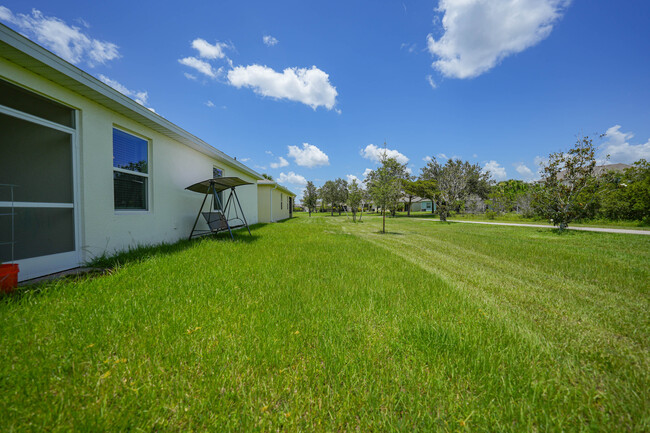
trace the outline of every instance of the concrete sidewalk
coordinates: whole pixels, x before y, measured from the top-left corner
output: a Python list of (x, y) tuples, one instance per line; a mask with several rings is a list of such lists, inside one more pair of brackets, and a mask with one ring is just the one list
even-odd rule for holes
[[(650, 235), (650, 230), (619, 229), (613, 228), (580, 227), (573, 227), (571, 226), (566, 229), (573, 230), (612, 233), (627, 234), (631, 234)], [(506, 226), (517, 226), (539, 228), (554, 228), (554, 226), (538, 224), (516, 223), (490, 222), (478, 221), (446, 220), (449, 222), (476, 224), (491, 225)], [(439, 219), (421, 218), (415, 218), (420, 220), (435, 221), (439, 221)]]

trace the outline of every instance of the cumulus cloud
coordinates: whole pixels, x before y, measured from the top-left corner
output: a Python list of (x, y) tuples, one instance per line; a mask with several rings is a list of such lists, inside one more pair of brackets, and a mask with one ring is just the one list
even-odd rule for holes
[(325, 166), (329, 165), (329, 157), (316, 146), (308, 143), (303, 143), (301, 148), (297, 146), (288, 146), (288, 156), (294, 158), (296, 165), (307, 167)]
[(515, 169), (520, 176), (521, 176), (524, 181), (529, 181), (533, 180), (537, 177), (535, 173), (528, 167), (524, 164), (520, 162), (521, 163), (514, 164), (515, 168)]
[(348, 183), (352, 183), (353, 180), (356, 180), (358, 184), (360, 181), (358, 177), (354, 175), (350, 174), (347, 174), (346, 177)]
[(290, 164), (289, 163), (285, 158), (281, 157), (279, 157), (278, 162), (274, 162), (270, 163), (270, 167), (274, 169), (275, 169), (288, 166)]
[(32, 9), (31, 14), (14, 14), (8, 7), (0, 6), (0, 20), (15, 26), (27, 36), (50, 50), (70, 63), (77, 64), (84, 62), (91, 67), (120, 57), (118, 46), (113, 43), (92, 38), (85, 33), (78, 27), (69, 25), (59, 18), (46, 16), (36, 9)]
[(206, 106), (211, 108), (215, 107), (215, 104), (210, 100), (208, 100), (205, 104)]
[(422, 159), (423, 161), (428, 163), (429, 162), (432, 160), (432, 157), (427, 155), (428, 156), (423, 157)]
[(370, 144), (360, 151), (361, 156), (372, 161), (379, 163), (382, 157), (385, 153), (388, 158), (392, 158), (396, 159), (399, 163), (403, 164), (407, 164), (410, 159), (398, 151), (393, 149), (385, 149), (377, 146), (373, 144)]
[(441, 21), (443, 33), (437, 40), (430, 34), (427, 38), (429, 52), (434, 56), (433, 67), (445, 76), (455, 78), (473, 78), (493, 68), (504, 58), (522, 51), (537, 44), (548, 36), (571, 0), (504, 0), (496, 1), (474, 0), (440, 0), (438, 10), (443, 16)]
[(367, 167), (364, 171), (363, 175), (364, 179), (365, 180), (372, 171), (372, 169), (368, 168)]
[[(621, 125), (615, 125), (607, 130), (606, 135), (606, 142), (601, 146), (598, 159), (598, 164), (611, 163), (623, 163), (630, 164), (642, 158), (650, 161), (650, 139), (644, 143), (638, 144), (631, 144), (628, 142), (634, 138), (634, 134), (629, 132), (621, 132)], [(607, 155), (609, 155), (609, 160), (605, 160)]]
[(483, 172), (489, 172), (492, 178), (498, 181), (505, 180), (507, 176), (505, 168), (501, 166), (497, 161), (491, 160), (486, 163), (483, 169)]
[(110, 78), (102, 74), (99, 74), (98, 77), (101, 81), (119, 92), (132, 99), (136, 102), (155, 112), (152, 108), (146, 107), (148, 99), (148, 92), (144, 91), (137, 91), (131, 90), (126, 87), (117, 81)]
[(307, 181), (304, 176), (297, 174), (292, 171), (286, 174), (283, 172), (278, 176), (277, 181), (283, 184), (289, 184), (298, 186), (302, 186), (306, 185)]
[(270, 35), (264, 35), (263, 37), (263, 41), (265, 45), (269, 46), (273, 46), (277, 44), (280, 41), (274, 37)]
[(191, 46), (199, 52), (199, 56), (203, 58), (210, 59), (221, 59), (225, 57), (224, 48), (230, 48), (230, 44), (217, 42), (213, 45), (209, 43), (203, 39), (198, 38), (193, 40)]
[(211, 78), (217, 78), (219, 70), (215, 70), (211, 64), (205, 61), (199, 59), (195, 57), (190, 56), (177, 60), (182, 64), (186, 66), (190, 67), (203, 74)]
[(336, 103), (337, 92), (335, 87), (329, 82), (329, 75), (315, 66), (308, 68), (287, 68), (282, 72), (278, 72), (266, 66), (254, 64), (247, 66), (236, 66), (228, 72), (227, 76), (229, 84), (237, 88), (246, 87), (252, 88), (254, 92), (260, 95), (280, 99), (286, 99), (303, 103), (315, 109), (320, 106), (324, 106), (329, 110), (333, 109)]

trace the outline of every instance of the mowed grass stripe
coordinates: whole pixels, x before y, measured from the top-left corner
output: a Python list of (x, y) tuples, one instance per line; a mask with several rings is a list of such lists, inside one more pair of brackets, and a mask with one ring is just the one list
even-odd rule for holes
[[(370, 217), (362, 227), (342, 223), (343, 228), (393, 252), (434, 273), (440, 274), (459, 289), (461, 296), (470, 296), (532, 341), (552, 345), (557, 360), (567, 362), (579, 375), (582, 370), (588, 371), (583, 380), (606, 381), (618, 395), (612, 398), (632, 398), (628, 403), (647, 409), (648, 398), (643, 391), (648, 383), (648, 321), (647, 280), (640, 286), (632, 286), (637, 296), (629, 297), (630, 286), (621, 288), (621, 293), (616, 293), (617, 287), (597, 286), (591, 278), (586, 281), (561, 276), (558, 272), (539, 271), (546, 261), (553, 262), (550, 256), (564, 253), (562, 245), (547, 249), (535, 262), (531, 257), (513, 254), (508, 257), (491, 256), (475, 246), (482, 244), (479, 238), (486, 236), (486, 232), (476, 228), (465, 228), (452, 225), (427, 223), (423, 226), (404, 219), (390, 220), (389, 228), (400, 233), (383, 235), (378, 232), (380, 222)], [(491, 244), (492, 250), (499, 250), (505, 243), (510, 248), (510, 239), (493, 237)], [(592, 260), (601, 266), (612, 258), (602, 257), (596, 253)], [(647, 255), (648, 243), (641, 240), (638, 255)], [(631, 390), (625, 379), (633, 376), (638, 381), (636, 387)], [(527, 235), (519, 231), (515, 236), (540, 236), (534, 228)], [(609, 239), (602, 243), (624, 242), (627, 238)], [(447, 240), (445, 231), (454, 234), (454, 240)], [(521, 261), (530, 261), (531, 266), (523, 266)], [(569, 243), (581, 240), (570, 236)], [(627, 250), (630, 256), (638, 253), (633, 250)], [(648, 273), (647, 264), (640, 273)], [(595, 372), (599, 372), (597, 378), (589, 378)], [(493, 229), (488, 232), (507, 234)], [(421, 234), (422, 230), (428, 231), (429, 235)], [(558, 236), (550, 231), (549, 236)]]
[(280, 224), (255, 226), (252, 241), (244, 234), (235, 242), (208, 239), (131, 255), (112, 274), (96, 278), (51, 283), (0, 303), (0, 402), (6, 410), (0, 420), (1, 430), (279, 430), (434, 430), (449, 431), (464, 428), (505, 431), (538, 430), (610, 430), (620, 428), (642, 431), (647, 428), (647, 397), (640, 392), (648, 377), (631, 368), (619, 376), (619, 385), (589, 379), (587, 372), (579, 374), (561, 351), (521, 338), (517, 317), (491, 315), (475, 297), (459, 295), (458, 286), (396, 254), (396, 249), (384, 248), (343, 231), (334, 219), (301, 217)]
[[(515, 309), (523, 308), (535, 323), (543, 319), (554, 321), (562, 320), (566, 327), (579, 326), (583, 332), (586, 327), (593, 329), (592, 336), (607, 337), (608, 343), (621, 344), (621, 349), (630, 349), (631, 353), (642, 351), (643, 359), (647, 359), (647, 349), (643, 336), (648, 333), (638, 333), (639, 327), (647, 329), (648, 323), (647, 302), (639, 302), (638, 298), (609, 290), (590, 281), (586, 282), (567, 278), (556, 271), (551, 273), (537, 263), (519, 263), (520, 258), (513, 254), (511, 258), (494, 257), (454, 243), (437, 238), (431, 246), (431, 236), (410, 232), (408, 236), (385, 237), (369, 231), (363, 232), (375, 241), (433, 272), (442, 272), (450, 280), (466, 282), (472, 289), (477, 288), (496, 297), (500, 309), (504, 303)], [(471, 268), (459, 267), (460, 262), (471, 262)], [(578, 341), (571, 344), (582, 344), (584, 335), (580, 333)], [(566, 332), (559, 330), (559, 336), (566, 336)], [(609, 305), (617, 305), (616, 309), (609, 309)], [(603, 342), (594, 341), (595, 346)], [(621, 311), (627, 312), (622, 316)]]

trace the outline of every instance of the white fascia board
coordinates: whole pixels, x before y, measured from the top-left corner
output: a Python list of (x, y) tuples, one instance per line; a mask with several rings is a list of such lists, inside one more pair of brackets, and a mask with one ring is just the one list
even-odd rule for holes
[[(184, 144), (204, 154), (241, 171), (256, 179), (263, 179), (261, 175), (252, 169), (224, 153), (154, 112), (141, 105), (87, 73), (4, 25), (0, 23), (0, 55), (15, 63), (75, 92), (110, 109), (126, 116), (152, 129)], [(34, 60), (39, 63), (37, 71), (33, 70)]]

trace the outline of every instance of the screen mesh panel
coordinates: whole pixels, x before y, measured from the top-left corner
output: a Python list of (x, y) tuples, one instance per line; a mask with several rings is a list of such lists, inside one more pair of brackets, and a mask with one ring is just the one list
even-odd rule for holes
[[(74, 251), (74, 216), (72, 208), (14, 208), (15, 218), (15, 231), (14, 260), (44, 256), (59, 253)], [(11, 219), (7, 216), (0, 216), (0, 243), (11, 241)], [(0, 245), (0, 262), (6, 262), (11, 261), (11, 245)], [(11, 208), (0, 208), (0, 214), (6, 214), (11, 212)]]
[[(17, 185), (14, 191), (14, 201), (31, 202), (62, 203), (73, 203), (73, 180), (71, 135), (63, 132), (9, 116), (0, 113), (0, 184), (10, 184)], [(11, 201), (9, 188), (0, 187), (0, 201)]]
[(75, 122), (74, 109), (68, 107), (0, 79), (0, 104), (65, 126), (75, 128)]

